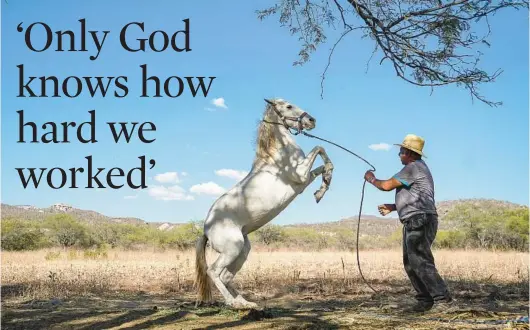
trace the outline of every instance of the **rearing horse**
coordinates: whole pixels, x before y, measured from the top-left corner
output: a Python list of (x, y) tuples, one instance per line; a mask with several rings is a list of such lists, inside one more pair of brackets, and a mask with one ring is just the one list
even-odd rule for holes
[[(250, 250), (248, 234), (260, 228), (272, 220), (281, 212), (321, 174), (323, 179), (320, 188), (314, 194), (317, 204), (328, 190), (332, 177), (333, 165), (322, 146), (316, 146), (306, 157), (303, 151), (295, 142), (292, 131), (312, 130), (316, 125), (315, 119), (295, 105), (281, 99), (265, 100), (267, 103), (263, 118), (259, 126), (256, 155), (250, 173), (230, 190), (217, 199), (208, 212), (204, 226), (204, 234), (196, 243), (196, 284), (199, 296), (197, 303), (211, 300), (211, 281), (223, 296), (226, 304), (235, 308), (255, 308), (257, 304), (246, 300), (232, 287), (231, 282), (246, 260)], [(207, 241), (219, 255), (216, 261), (207, 267), (205, 253)], [(312, 170), (313, 164), (319, 154), (325, 164)]]

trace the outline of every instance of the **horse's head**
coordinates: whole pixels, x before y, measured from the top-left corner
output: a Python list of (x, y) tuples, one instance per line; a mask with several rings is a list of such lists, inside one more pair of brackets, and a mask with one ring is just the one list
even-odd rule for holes
[(297, 106), (293, 104), (281, 99), (277, 99), (271, 100), (265, 99), (265, 100), (283, 125), (289, 129), (293, 129), (298, 130), (296, 134), (300, 133), (303, 129), (308, 130), (315, 128), (316, 124), (316, 120), (311, 116)]

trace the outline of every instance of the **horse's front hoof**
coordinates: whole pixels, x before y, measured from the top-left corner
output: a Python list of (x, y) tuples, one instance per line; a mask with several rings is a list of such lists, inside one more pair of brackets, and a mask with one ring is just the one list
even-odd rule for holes
[(322, 198), (323, 197), (325, 192), (321, 190), (319, 190), (314, 193), (314, 194), (316, 202), (317, 203), (319, 203)]

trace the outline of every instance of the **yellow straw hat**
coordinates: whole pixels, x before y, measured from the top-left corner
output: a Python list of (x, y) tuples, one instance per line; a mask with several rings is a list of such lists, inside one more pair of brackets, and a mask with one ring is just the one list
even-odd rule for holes
[(394, 144), (394, 145), (403, 147), (410, 150), (415, 152), (424, 157), (426, 157), (424, 153), (423, 152), (423, 148), (425, 143), (424, 139), (416, 135), (412, 134), (411, 134), (406, 135), (406, 136), (401, 144)]

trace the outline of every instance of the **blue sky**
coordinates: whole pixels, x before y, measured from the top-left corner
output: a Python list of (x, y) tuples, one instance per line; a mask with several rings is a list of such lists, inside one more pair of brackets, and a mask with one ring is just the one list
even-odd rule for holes
[[(112, 216), (134, 216), (150, 221), (182, 222), (203, 218), (217, 195), (235, 184), (242, 172), (249, 171), (253, 158), (257, 124), (264, 109), (264, 98), (281, 97), (298, 105), (317, 119), (317, 127), (312, 133), (340, 143), (365, 157), (377, 167), (376, 177), (387, 179), (401, 169), (397, 146), (386, 150), (373, 150), (373, 145), (399, 143), (407, 133), (414, 133), (426, 138), (425, 154), (435, 180), (437, 201), (464, 198), (494, 198), (528, 205), (528, 12), (505, 11), (490, 19), (493, 32), (481, 64), (489, 72), (501, 67), (505, 71), (493, 84), (481, 87), (481, 91), (491, 99), (504, 101), (503, 107), (493, 108), (477, 101), (472, 102), (468, 92), (455, 86), (438, 89), (431, 95), (429, 89), (415, 87), (398, 79), (386, 63), (379, 67), (380, 54), (376, 54), (366, 74), (366, 65), (373, 48), (370, 40), (351, 34), (337, 47), (325, 83), (324, 100), (320, 96), (320, 76), (327, 63), (328, 51), (338, 33), (330, 33), (329, 43), (321, 46), (306, 66), (292, 67), (300, 48), (297, 38), (279, 25), (275, 17), (259, 22), (254, 11), (272, 5), (274, 1), (191, 2), (163, 1), (153, 2), (137, 1), (105, 3), (57, 1), (51, 2), (36, 1), (2, 1), (2, 204), (33, 204), (42, 208), (60, 202)], [(335, 165), (332, 187), (318, 205), (311, 194), (320, 186), (318, 180), (273, 221), (280, 223), (332, 221), (357, 214), (366, 164), (332, 146), (324, 145)], [(46, 186), (24, 189), (16, 172), (16, 167), (86, 167), (85, 156), (93, 155), (94, 166), (109, 168), (118, 166), (127, 171), (139, 165), (139, 156), (157, 160), (155, 168), (147, 171), (149, 189), (51, 189)], [(122, 98), (81, 96), (76, 98), (18, 98), (18, 64), (24, 64), (26, 76), (128, 76), (129, 96)], [(80, 37), (80, 18), (86, 18), (87, 30), (110, 30), (97, 61), (88, 60), (96, 49), (88, 38), (88, 52), (54, 52), (55, 42), (48, 51), (37, 53), (28, 50), (16, 26), (23, 21), (23, 28), (34, 22), (47, 22), (53, 31), (71, 29)], [(24, 109), (26, 119), (39, 123), (73, 121), (80, 123), (89, 120), (88, 110), (96, 109), (96, 144), (82, 144), (75, 141), (69, 144), (18, 144), (18, 111)], [(130, 21), (145, 22), (145, 33), (132, 29), (130, 41), (156, 30), (177, 31), (182, 29), (186, 18), (190, 18), (190, 52), (126, 52), (119, 44), (119, 30)], [(147, 64), (149, 74), (161, 77), (178, 76), (216, 76), (207, 97), (191, 97), (188, 90), (179, 98), (141, 98), (141, 64)], [(147, 134), (157, 140), (153, 143), (114, 143), (106, 121), (152, 121), (158, 130)], [(377, 214), (376, 205), (394, 201), (394, 192), (381, 192), (367, 185), (363, 214)], [(299, 136), (296, 141), (308, 152), (318, 142)]]

